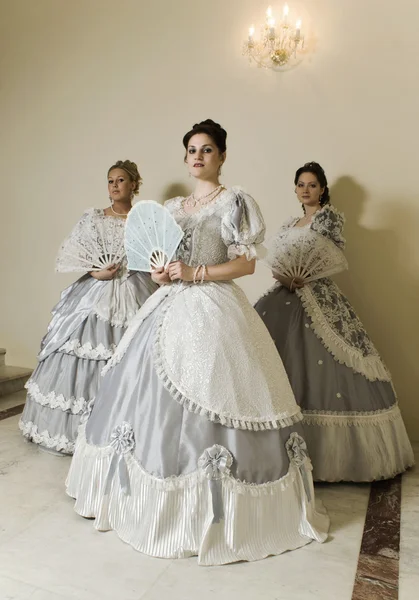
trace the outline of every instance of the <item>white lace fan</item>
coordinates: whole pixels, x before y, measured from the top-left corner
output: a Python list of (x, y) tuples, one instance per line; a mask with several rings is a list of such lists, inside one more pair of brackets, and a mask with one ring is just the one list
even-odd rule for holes
[(342, 251), (329, 239), (307, 227), (292, 227), (281, 231), (270, 241), (265, 261), (272, 270), (280, 275), (292, 278), (297, 277), (304, 279), (307, 283), (324, 277), (328, 277), (347, 269), (348, 263)]
[(124, 220), (100, 215), (94, 209), (88, 211), (78, 223), (70, 235), (61, 246), (56, 262), (56, 271), (61, 272), (84, 272), (98, 271), (106, 268), (113, 264), (119, 264), (125, 256), (124, 239)]
[(160, 267), (165, 267), (167, 263), (171, 261), (183, 237), (183, 231), (167, 209), (158, 203), (151, 201), (141, 201), (134, 206), (128, 215), (125, 233), (125, 245), (128, 261), (128, 269), (149, 272)]

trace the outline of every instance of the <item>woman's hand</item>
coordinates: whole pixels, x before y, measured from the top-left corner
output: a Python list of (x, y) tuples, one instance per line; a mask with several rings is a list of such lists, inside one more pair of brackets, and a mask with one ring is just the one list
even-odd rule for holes
[(120, 264), (113, 264), (108, 267), (99, 271), (91, 271), (90, 274), (95, 279), (103, 281), (108, 280), (112, 280), (116, 275), (120, 267)]
[(189, 266), (180, 261), (176, 261), (171, 263), (170, 263), (166, 269), (171, 281), (180, 280), (189, 282), (193, 281), (194, 274), (195, 268)]
[(301, 289), (305, 284), (304, 278), (296, 277), (293, 278), (289, 277), (280, 275), (272, 270), (273, 277), (283, 285), (288, 288), (289, 291), (293, 292), (297, 289)]
[(163, 266), (152, 271), (151, 276), (152, 280), (156, 283), (161, 286), (172, 282), (168, 274), (165, 272)]

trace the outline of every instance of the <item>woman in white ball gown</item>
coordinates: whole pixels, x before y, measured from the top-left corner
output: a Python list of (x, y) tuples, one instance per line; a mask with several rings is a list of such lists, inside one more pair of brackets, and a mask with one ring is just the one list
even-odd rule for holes
[(197, 555), (201, 565), (216, 565), (244, 560), (256, 560), (302, 546), (313, 540), (325, 541), (329, 520), (323, 512), (316, 512), (310, 462), (301, 425), (301, 415), (277, 351), (263, 323), (233, 279), (253, 273), (256, 253), (255, 246), (264, 240), (265, 225), (256, 201), (238, 188), (225, 189), (219, 182), (219, 171), (226, 152), (226, 131), (209, 119), (195, 126), (183, 139), (188, 170), (196, 180), (195, 192), (186, 198), (176, 197), (165, 204), (185, 233), (176, 261), (152, 276), (161, 287), (135, 316), (109, 364), (87, 424), (82, 425), (67, 481), (67, 493), (76, 499), (75, 510), (84, 517), (94, 517), (97, 530), (115, 530), (120, 538), (142, 552), (155, 557), (179, 558)]
[[(62, 455), (73, 453), (78, 427), (89, 405), (95, 397), (101, 370), (121, 339), (129, 321), (144, 302), (158, 287), (147, 274), (128, 272), (122, 252), (122, 261), (87, 273), (66, 289), (52, 312), (53, 316), (46, 335), (42, 341), (38, 365), (26, 385), (28, 392), (26, 404), (19, 424), (25, 437), (49, 452)], [(84, 214), (60, 249), (57, 264), (57, 271), (80, 271), (80, 263), (88, 265), (92, 259), (92, 236), (102, 236), (112, 243), (114, 249), (123, 248), (125, 222), (134, 194), (138, 193), (141, 180), (136, 164), (130, 161), (119, 161), (108, 170), (108, 190), (112, 206), (105, 209), (89, 209)]]

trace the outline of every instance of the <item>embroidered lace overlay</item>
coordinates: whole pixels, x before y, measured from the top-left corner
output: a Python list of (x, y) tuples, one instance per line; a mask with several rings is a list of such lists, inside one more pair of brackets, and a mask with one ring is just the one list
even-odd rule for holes
[[(336, 284), (328, 276), (310, 282), (296, 292), (300, 298), (305, 311), (311, 320), (311, 327), (324, 345), (337, 361), (350, 367), (370, 380), (391, 381), (391, 377), (378, 352), (353, 308)], [(339, 248), (343, 249), (345, 245), (345, 240), (342, 233), (345, 220), (343, 214), (331, 205), (325, 205), (313, 218), (310, 229), (330, 240)], [(291, 231), (298, 219), (292, 218), (285, 223), (279, 233), (286, 236), (286, 231)]]
[(272, 341), (258, 315), (250, 305), (241, 289), (234, 284), (209, 282), (198, 286), (187, 286), (166, 300), (166, 306), (160, 317), (154, 351), (154, 361), (156, 369), (165, 386), (176, 400), (188, 409), (229, 427), (258, 430), (287, 427), (301, 419), (301, 413), (295, 401), (285, 370)]
[(314, 282), (311, 288), (316, 301), (319, 307), (329, 324), (346, 343), (349, 346), (355, 349), (364, 356), (374, 355), (379, 356), (378, 352), (375, 348), (357, 315), (347, 299), (343, 296), (338, 287), (333, 281), (327, 279), (323, 281)]
[(345, 221), (344, 215), (331, 205), (325, 205), (319, 212), (315, 214), (310, 227), (313, 230), (327, 238), (332, 240), (336, 245), (344, 250), (346, 242), (343, 236), (343, 229)]
[(335, 283), (329, 279), (322, 279), (307, 285), (297, 291), (306, 312), (312, 320), (311, 327), (337, 361), (347, 365), (370, 380), (391, 381), (391, 377), (380, 356), (351, 305)]

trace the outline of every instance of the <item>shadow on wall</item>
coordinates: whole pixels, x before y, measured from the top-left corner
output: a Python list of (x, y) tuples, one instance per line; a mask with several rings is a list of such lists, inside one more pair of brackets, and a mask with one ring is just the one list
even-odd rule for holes
[(163, 192), (162, 197), (163, 202), (164, 202), (172, 198), (179, 197), (179, 196), (186, 197), (191, 193), (186, 185), (182, 183), (173, 183), (165, 188)]
[(419, 371), (417, 364), (419, 329), (417, 315), (419, 292), (419, 267), (417, 257), (419, 251), (416, 233), (419, 222), (419, 208), (415, 211), (400, 198), (385, 202), (377, 208), (379, 212), (374, 220), (380, 223), (379, 229), (369, 229), (362, 224), (368, 205), (368, 196), (366, 190), (352, 178), (346, 176), (340, 178), (331, 188), (331, 196), (334, 205), (346, 215), (345, 235), (347, 242), (346, 254), (349, 264), (349, 272), (338, 276), (336, 280), (355, 308), (392, 374), (407, 428), (412, 439), (419, 440), (419, 405), (417, 398), (419, 387)]

